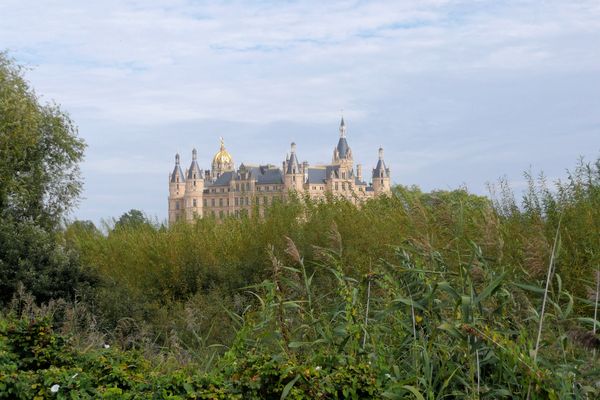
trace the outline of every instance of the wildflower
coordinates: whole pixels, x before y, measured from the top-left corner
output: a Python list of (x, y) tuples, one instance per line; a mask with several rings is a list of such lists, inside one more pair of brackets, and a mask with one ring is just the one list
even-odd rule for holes
[(110, 345), (109, 344), (105, 344), (102, 346), (106, 349), (110, 348)]
[(59, 390), (60, 386), (57, 384), (53, 384), (55, 385), (51, 386), (50, 391), (53, 393), (57, 393)]
[(319, 371), (323, 368), (321, 366), (317, 366), (315, 369), (317, 371)]
[(386, 378), (391, 379), (391, 375), (388, 373), (386, 373), (385, 376)]

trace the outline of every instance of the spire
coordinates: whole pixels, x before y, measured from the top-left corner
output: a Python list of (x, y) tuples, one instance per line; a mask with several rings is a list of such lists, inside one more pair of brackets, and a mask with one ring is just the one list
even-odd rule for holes
[(346, 125), (343, 116), (342, 116), (339, 129), (340, 137), (337, 145), (334, 150), (333, 163), (337, 162), (343, 159), (352, 159), (352, 156), (350, 148), (346, 139)]
[(180, 155), (177, 153), (175, 156), (175, 166), (171, 175), (171, 182), (174, 183), (181, 183), (185, 182), (184, 174), (183, 173), (180, 166)]
[(389, 177), (389, 170), (386, 166), (384, 160), (384, 151), (382, 147), (380, 147), (378, 153), (378, 161), (377, 165), (373, 171), (373, 177), (376, 178), (380, 178)]
[(291, 148), (290, 153), (289, 160), (287, 164), (287, 169), (286, 173), (290, 174), (293, 173), (298, 173), (300, 172), (299, 163), (296, 154), (296, 145), (293, 141), (290, 146)]
[(199, 179), (203, 179), (203, 174), (197, 162), (197, 150), (194, 148), (192, 151), (192, 161), (190, 166), (187, 172), (187, 178), (188, 180)]

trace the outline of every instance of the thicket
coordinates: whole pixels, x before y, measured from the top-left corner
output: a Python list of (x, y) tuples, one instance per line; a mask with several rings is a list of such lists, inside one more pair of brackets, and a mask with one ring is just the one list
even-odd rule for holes
[[(15, 383), (30, 378), (40, 394), (56, 382), (64, 391), (93, 396), (118, 392), (120, 396), (207, 398), (593, 398), (599, 394), (597, 298), (600, 209), (600, 163), (580, 165), (564, 180), (547, 189), (544, 178), (529, 178), (530, 189), (519, 204), (503, 181), (492, 200), (463, 191), (423, 193), (416, 188), (395, 187), (392, 196), (376, 199), (358, 207), (342, 199), (316, 203), (303, 198), (273, 205), (265, 218), (202, 219), (167, 227), (128, 217), (97, 230), (91, 223), (75, 222), (64, 230), (65, 243), (100, 280), (91, 296), (88, 292), (76, 302), (54, 307), (52, 322), (60, 335), (71, 339), (64, 345), (74, 361), (59, 368), (59, 376), (40, 368), (34, 380), (26, 367), (16, 366)], [(15, 341), (15, 327), (31, 326), (34, 307), (16, 297), (6, 319), (5, 342)], [(121, 376), (120, 380), (107, 381), (99, 371), (81, 366), (98, 359), (108, 364), (103, 373)], [(88, 388), (84, 390), (68, 377), (85, 375)], [(103, 343), (111, 344), (110, 358), (102, 348)], [(10, 355), (22, 349), (12, 343)]]

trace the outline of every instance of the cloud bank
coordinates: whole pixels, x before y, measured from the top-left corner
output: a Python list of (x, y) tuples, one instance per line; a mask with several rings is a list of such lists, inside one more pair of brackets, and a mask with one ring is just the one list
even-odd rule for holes
[(600, 148), (600, 4), (596, 1), (407, 1), (257, 2), (153, 1), (5, 1), (0, 3), (0, 48), (6, 48), (19, 62), (33, 67), (26, 75), (43, 98), (57, 100), (73, 117), (90, 146), (83, 168), (86, 180), (85, 198), (75, 216), (97, 220), (137, 208), (163, 219), (166, 213), (166, 179), (175, 151), (180, 151), (187, 163), (192, 147), (197, 147), (205, 168), (218, 145), (217, 138), (223, 135), (236, 161), (280, 163), (293, 139), (302, 158), (312, 162), (328, 161), (336, 141), (338, 120), (342, 109), (349, 124), (349, 142), (366, 169), (376, 162), (376, 149), (383, 144), (396, 183), (417, 184), (427, 190), (452, 188), (465, 183), (475, 192), (484, 192), (485, 182), (505, 174), (516, 181), (529, 165), (558, 177), (582, 155), (594, 160)]

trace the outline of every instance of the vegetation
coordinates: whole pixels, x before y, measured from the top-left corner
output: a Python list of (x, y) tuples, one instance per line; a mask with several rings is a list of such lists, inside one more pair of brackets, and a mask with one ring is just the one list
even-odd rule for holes
[[(594, 164), (581, 163), (565, 180), (548, 189), (543, 176), (536, 180), (528, 173), (529, 189), (519, 203), (504, 180), (492, 188), (492, 199), (459, 190), (424, 193), (417, 188), (395, 187), (391, 196), (371, 200), (359, 207), (338, 198), (319, 203), (297, 197), (270, 207), (264, 218), (249, 216), (218, 221), (208, 218), (168, 227), (154, 223), (135, 209), (99, 229), (87, 220), (61, 225), (66, 208), (54, 208), (53, 193), (61, 193), (67, 206), (77, 193), (77, 174), (43, 176), (32, 172), (41, 169), (35, 156), (17, 171), (11, 163), (2, 164), (0, 223), (0, 304), (0, 398), (313, 399), (411, 398), (420, 399), (467, 398), (594, 399), (600, 394), (598, 295), (600, 283), (600, 159)], [(19, 157), (20, 151), (33, 143), (37, 127), (16, 118), (0, 126), (1, 160)], [(3, 55), (0, 78), (13, 80), (32, 109), (43, 110), (15, 68)], [(67, 158), (54, 158), (59, 171), (76, 170), (77, 151)], [(39, 190), (26, 194), (16, 180), (39, 179)], [(80, 144), (73, 129), (67, 129), (67, 142), (48, 136), (49, 142)]]
[(76, 254), (65, 248), (58, 231), (64, 214), (76, 201), (81, 189), (78, 163), (83, 158), (84, 143), (77, 136), (77, 130), (67, 115), (55, 104), (40, 104), (39, 99), (22, 76), (22, 69), (14, 64), (4, 53), (0, 53), (0, 304), (10, 301), (19, 284), (23, 284), (42, 302), (56, 297), (73, 298), (76, 289), (95, 282), (95, 278), (81, 268)]

